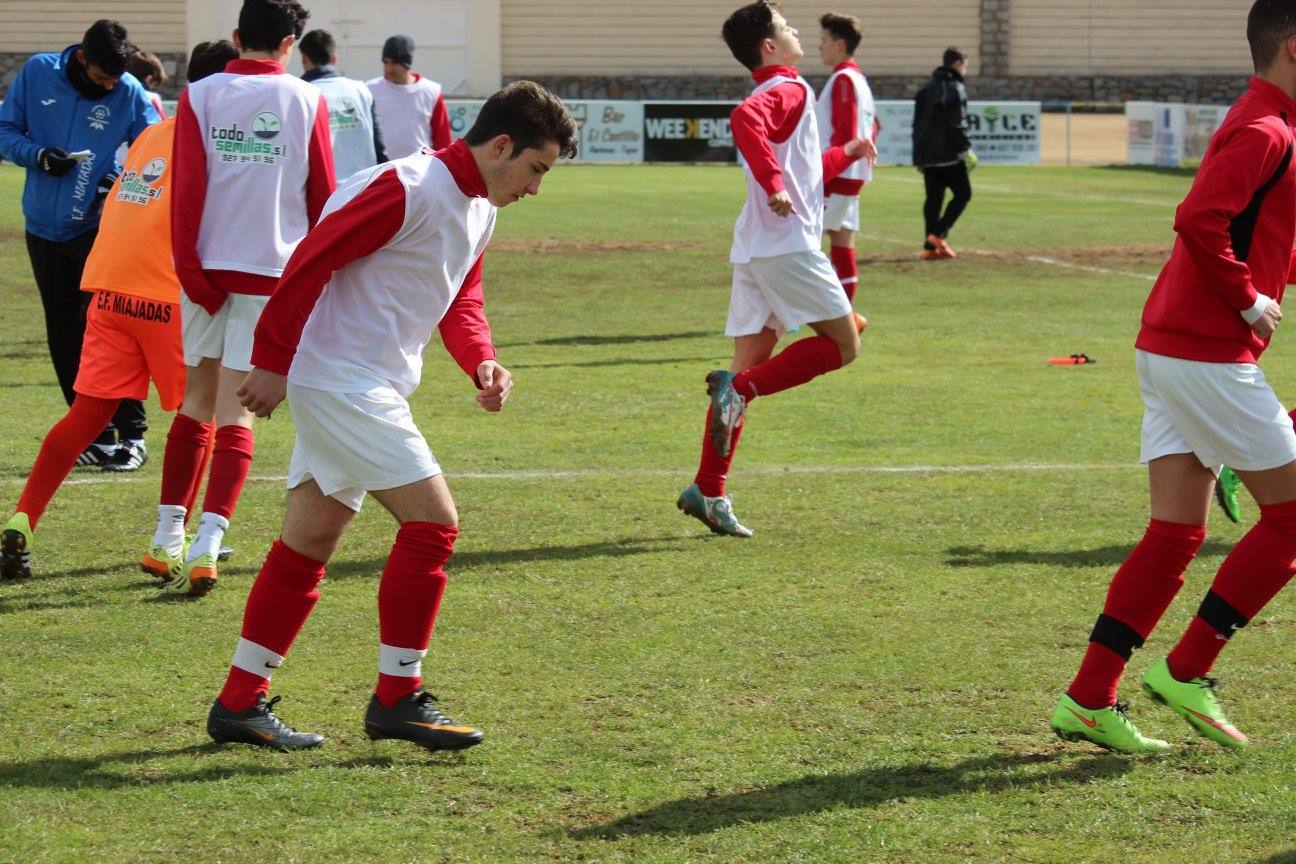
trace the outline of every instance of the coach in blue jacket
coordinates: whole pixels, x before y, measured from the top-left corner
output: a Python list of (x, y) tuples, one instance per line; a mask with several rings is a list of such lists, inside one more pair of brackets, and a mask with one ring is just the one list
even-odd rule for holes
[[(0, 154), (28, 170), (22, 199), (29, 255), (44, 309), (49, 348), (56, 374), (68, 405), (73, 401), (89, 296), (79, 291), (82, 272), (96, 235), (102, 202), (116, 178), (115, 153), (122, 142), (133, 142), (143, 129), (160, 119), (139, 82), (125, 70), (131, 48), (125, 29), (117, 22), (99, 19), (86, 32), (82, 42), (61, 52), (36, 54), (25, 63), (0, 104)], [(135, 470), (144, 460), (143, 438), (146, 426), (142, 402), (124, 400), (110, 427), (82, 456), (79, 465), (102, 465), (107, 470)]]

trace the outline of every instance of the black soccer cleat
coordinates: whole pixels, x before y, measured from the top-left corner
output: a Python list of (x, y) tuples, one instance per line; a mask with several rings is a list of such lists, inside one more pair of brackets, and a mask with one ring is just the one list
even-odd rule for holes
[(102, 465), (102, 470), (106, 472), (130, 472), (139, 470), (148, 459), (147, 448), (143, 440), (126, 440), (119, 444)]
[(371, 740), (398, 739), (410, 741), (431, 751), (464, 749), (481, 743), (484, 737), (483, 731), (471, 727), (455, 725), (454, 721), (441, 712), (437, 706), (437, 697), (421, 689), (399, 701), (390, 708), (384, 708), (375, 696), (371, 700), (365, 715), (364, 732)]
[(216, 743), (237, 742), (284, 751), (313, 748), (323, 743), (324, 737), (320, 734), (299, 732), (283, 723), (271, 710), (281, 697), (277, 696), (267, 702), (263, 694), (258, 694), (257, 704), (240, 712), (229, 711), (218, 699), (214, 701), (207, 720), (207, 732)]
[(116, 451), (118, 444), (104, 444), (90, 443), (78, 457), (74, 466), (79, 468), (88, 467), (97, 467), (102, 468)]

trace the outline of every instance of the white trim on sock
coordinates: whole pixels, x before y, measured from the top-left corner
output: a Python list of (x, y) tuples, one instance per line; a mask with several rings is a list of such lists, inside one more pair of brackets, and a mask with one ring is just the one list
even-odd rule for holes
[(231, 665), (241, 669), (253, 675), (269, 680), (274, 670), (281, 666), (285, 658), (258, 644), (244, 638), (240, 638)]
[(401, 648), (380, 643), (380, 672), (386, 675), (398, 677), (421, 677), (421, 661), (427, 653), (427, 649)]
[(184, 535), (184, 519), (187, 511), (185, 507), (180, 505), (158, 505), (158, 515), (153, 544), (163, 546), (173, 555), (178, 555), (183, 547)]

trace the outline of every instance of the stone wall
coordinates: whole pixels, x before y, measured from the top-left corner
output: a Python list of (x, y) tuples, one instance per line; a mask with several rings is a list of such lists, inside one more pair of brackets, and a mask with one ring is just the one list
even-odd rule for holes
[[(1115, 103), (1132, 100), (1170, 101), (1229, 105), (1247, 88), (1248, 76), (1174, 76), (972, 76), (967, 82), (970, 98), (982, 99), (1099, 102)], [(751, 90), (750, 79), (724, 76), (671, 77), (667, 76), (535, 76), (535, 80), (567, 99), (713, 99), (736, 100), (745, 97)], [(877, 99), (910, 99), (928, 79), (924, 76), (897, 76), (877, 75), (868, 78)], [(806, 75), (809, 82), (818, 89), (825, 81), (825, 75)], [(513, 76), (506, 82), (527, 76)]]
[[(158, 55), (168, 75), (168, 81), (159, 91), (165, 100), (177, 98), (184, 83), (183, 74), (187, 66), (187, 55), (176, 53), (162, 53)], [(27, 53), (0, 53), (0, 99), (2, 99), (21, 67), (31, 55)]]

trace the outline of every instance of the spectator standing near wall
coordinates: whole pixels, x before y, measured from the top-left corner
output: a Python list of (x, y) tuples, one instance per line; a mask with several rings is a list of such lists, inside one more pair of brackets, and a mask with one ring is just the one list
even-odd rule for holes
[[(923, 259), (956, 258), (956, 254), (947, 241), (948, 234), (971, 200), (972, 195), (969, 172), (977, 164), (968, 135), (967, 97), (964, 81), (966, 56), (955, 48), (948, 48), (944, 53), (942, 66), (933, 71), (931, 79), (916, 95), (913, 125), (913, 157), (915, 166), (923, 173), (926, 193), (924, 207), (925, 235)], [(946, 190), (952, 193), (952, 199), (945, 205)]]
[[(82, 41), (58, 53), (37, 53), (26, 62), (0, 104), (0, 153), (27, 170), (23, 196), (27, 249), (44, 310), (50, 356), (67, 404), (73, 403), (90, 295), (79, 290), (83, 270), (97, 234), (102, 203), (116, 178), (114, 154), (122, 143), (132, 143), (148, 125), (160, 121), (140, 83), (126, 70), (131, 48), (124, 26), (102, 18), (87, 29)], [(78, 460), (77, 465), (103, 466), (105, 470), (136, 470), (148, 456), (143, 441), (146, 428), (144, 407), (139, 400), (123, 400), (111, 423)]]
[(440, 151), (451, 144), (452, 135), (441, 85), (411, 70), (415, 45), (412, 38), (403, 34), (387, 38), (382, 50), (383, 76), (366, 82), (374, 99), (377, 117), (382, 127), (388, 155), (394, 159), (413, 154), (425, 146)]

